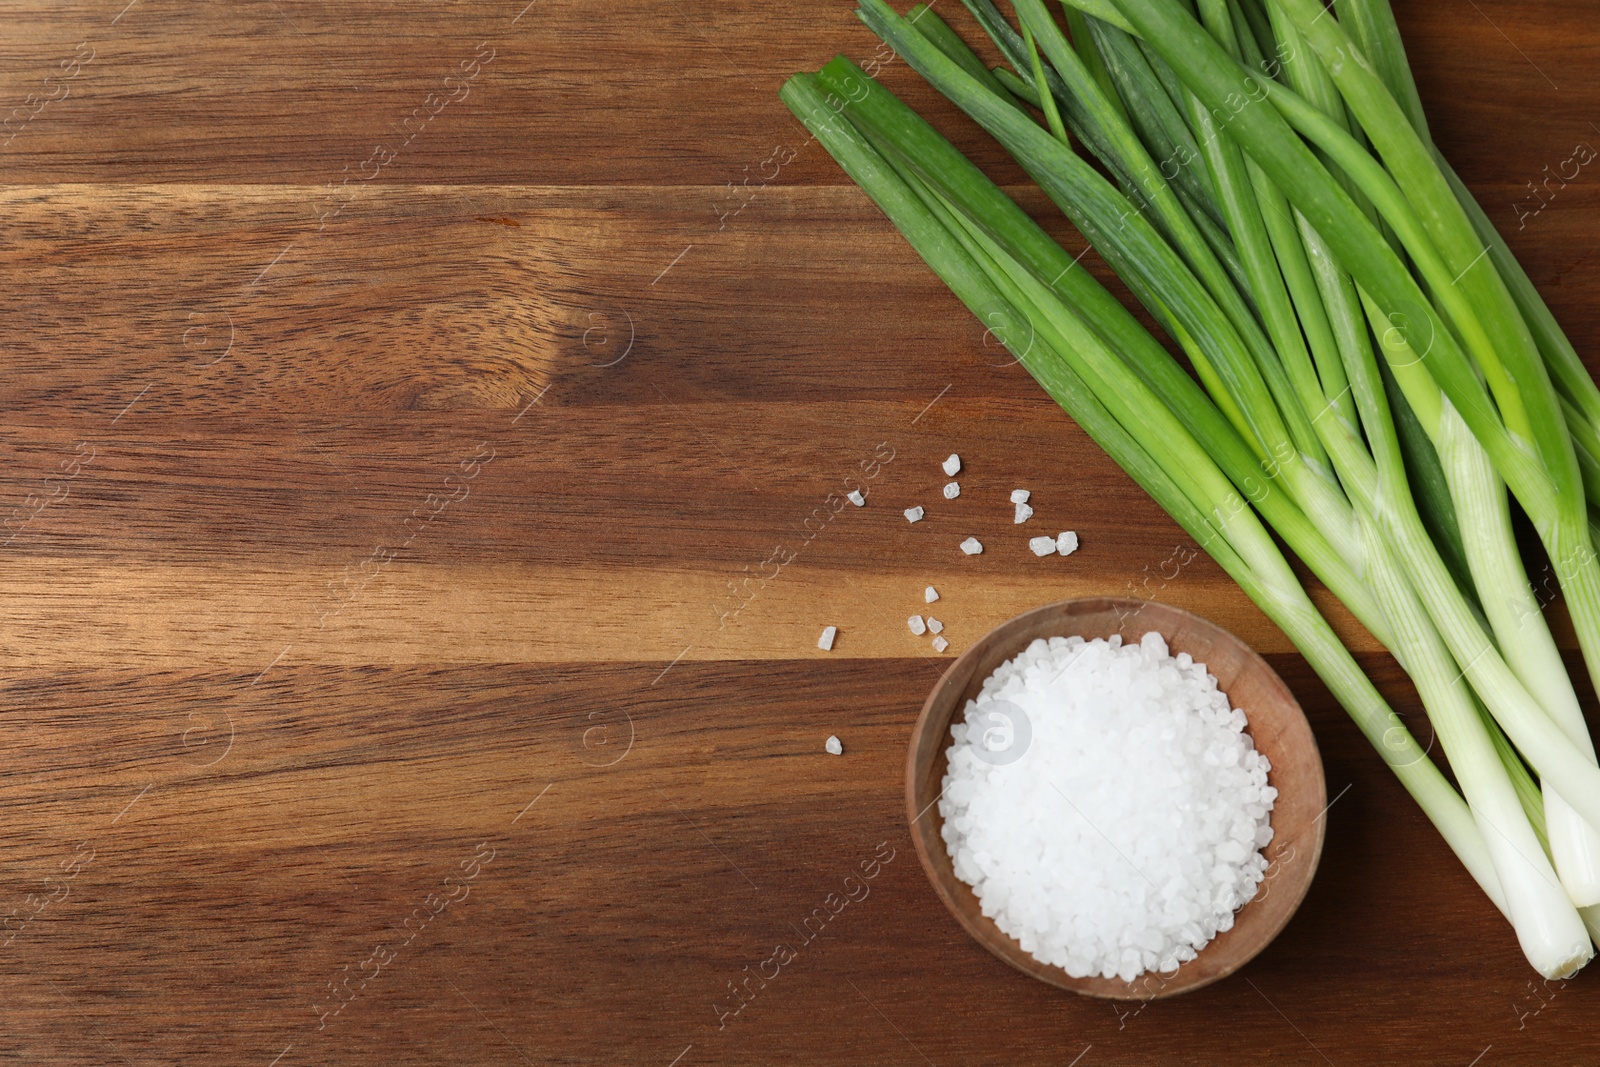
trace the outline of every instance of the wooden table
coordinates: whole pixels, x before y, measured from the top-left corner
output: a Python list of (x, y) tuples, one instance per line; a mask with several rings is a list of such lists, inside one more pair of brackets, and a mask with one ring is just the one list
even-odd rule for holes
[[(0, 892), (0, 1058), (51, 1064), (567, 1063), (700, 1064), (1594, 1063), (1600, 1048), (1597, 978), (1539, 984), (1497, 915), (1283, 639), (1182, 536), (984, 334), (775, 100), (782, 78), (842, 52), (864, 62), (876, 46), (843, 4), (488, 2), (13, 0), (0, 22), (4, 238), (0, 274), (8, 304), (0, 450), (5, 505)], [(1055, 598), (1131, 590), (1201, 611), (1262, 647), (1301, 696), (1321, 740), (1332, 804), (1320, 877), (1286, 933), (1243, 973), (1199, 993), (1138, 1009), (1073, 998), (1012, 972), (968, 940), (939, 906), (908, 845), (900, 776), (910, 721), (946, 659), (1004, 617)], [(1600, 177), (1587, 168), (1532, 215), (1529, 184), (1600, 138), (1592, 5), (1573, 0), (1453, 0), (1400, 11), (1439, 140), (1489, 206), (1582, 351), (1599, 341)], [(1020, 192), (1020, 172), (893, 61), (881, 76)], [(905, 629), (931, 583), (952, 649), (942, 657)], [(1410, 721), (1427, 732), (1395, 671), (1339, 616)], [(1072, 558), (1034, 559), (1026, 535), (1070, 529), (1082, 536)], [(944, 501), (939, 460), (960, 452), (962, 497)], [(867, 868), (869, 894), (834, 913), (830, 897)], [(1007, 491), (1031, 488), (1036, 518), (1014, 529)], [(777, 977), (748, 981), (782, 942), (797, 949)], [(1035, 196), (1026, 199), (1074, 251), (1082, 244)], [(830, 497), (860, 484), (869, 502), (834, 513)], [(841, 629), (831, 654), (814, 647), (827, 624)]]

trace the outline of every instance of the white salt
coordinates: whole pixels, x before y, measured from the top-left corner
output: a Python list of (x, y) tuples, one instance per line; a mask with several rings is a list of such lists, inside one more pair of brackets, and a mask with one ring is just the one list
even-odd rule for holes
[(958, 878), (972, 886), (984, 913), (1034, 957), (1078, 977), (1097, 975), (1130, 981), (1147, 970), (1173, 971), (1233, 923), (1235, 910), (1254, 897), (1268, 863), (1259, 850), (1272, 839), (1270, 812), (1277, 793), (1268, 784), (1269, 762), (1253, 747), (1243, 710), (1235, 709), (1202, 664), (1170, 655), (1161, 635), (1149, 632), (1138, 645), (1080, 637), (1039, 639), (991, 673), (952, 730), (941, 799), (942, 833)]
[(859, 507), (864, 505), (866, 501), (863, 493), (859, 490), (852, 490), (847, 494), (847, 498), (855, 505)]
[(1029, 490), (1023, 489), (1016, 489), (1011, 492), (1010, 497), (1011, 502), (1015, 504), (1024, 504), (1028, 503), (1031, 494)]
[(1034, 510), (1031, 506), (1024, 502), (1017, 502), (1014, 506), (1014, 524), (1021, 524), (1027, 521), (1034, 514)]
[(1073, 531), (1066, 531), (1059, 534), (1057, 538), (1057, 550), (1061, 556), (1070, 555), (1079, 548), (1079, 536)]
[(924, 595), (926, 603), (932, 603), (940, 599), (939, 594), (933, 586), (929, 585), (925, 589)]
[(948, 641), (940, 635), (933, 639), (932, 644), (936, 651), (942, 653), (948, 648)]
[(953, 477), (960, 471), (962, 465), (959, 455), (953, 453), (942, 463), (942, 468), (947, 477)]
[(1028, 543), (1031, 551), (1037, 556), (1041, 557), (1053, 554), (1057, 551), (1057, 539), (1048, 535), (1041, 535), (1030, 539)]
[(832, 649), (837, 631), (837, 627), (831, 625), (824, 628), (818, 640), (818, 648), (826, 651)]
[(905, 509), (904, 514), (909, 523), (915, 523), (921, 520), (924, 516), (925, 512), (923, 506), (916, 506), (911, 508)]
[(841, 755), (843, 750), (841, 742), (837, 736), (831, 735), (825, 740), (825, 750), (830, 754), (837, 755)]
[(927, 632), (927, 625), (921, 615), (911, 615), (908, 619), (908, 627), (912, 633), (919, 636)]
[(970, 555), (980, 554), (983, 550), (982, 544), (974, 537), (969, 537), (961, 543), (960, 547), (963, 553)]
[(936, 635), (940, 634), (944, 628), (941, 621), (929, 615), (926, 623), (928, 631)]
[(960, 494), (960, 488), (959, 483), (952, 481), (943, 486), (943, 495), (945, 499), (950, 500), (956, 499)]

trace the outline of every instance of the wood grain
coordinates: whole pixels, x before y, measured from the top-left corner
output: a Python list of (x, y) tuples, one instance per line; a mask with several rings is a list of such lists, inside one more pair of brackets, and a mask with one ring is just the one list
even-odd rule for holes
[[(1534, 984), (1509, 932), (1303, 663), (1252, 606), (1184, 538), (992, 344), (775, 99), (783, 77), (842, 53), (864, 61), (875, 47), (846, 4), (497, 2), (14, 0), (0, 5), (0, 283), (9, 311), (0, 388), (0, 721), (9, 755), (0, 778), (0, 1057), (37, 1064), (805, 1063), (1590, 1063), (1600, 1056), (1596, 980)], [(993, 960), (947, 916), (914, 861), (900, 796), (908, 730), (945, 662), (903, 628), (933, 583), (953, 655), (1005, 617), (1063, 596), (1139, 593), (1199, 611), (1263, 649), (1304, 705), (1320, 743), (1332, 803), (1321, 870), (1295, 920), (1251, 966), (1210, 988), (1136, 1011), (1070, 998)], [(1530, 218), (1526, 185), (1600, 135), (1592, 5), (1576, 0), (1456, 0), (1398, 10), (1439, 141), (1503, 228), (1582, 353), (1600, 342), (1600, 194), (1588, 169)], [(895, 62), (883, 74), (1076, 252), (1081, 243), (993, 146)], [(865, 859), (883, 856), (870, 896), (833, 916), (777, 978), (748, 979)], [(1034, 490), (1032, 532), (1077, 529), (1084, 547), (1069, 559), (1031, 557), (1004, 496), (1017, 485)], [(1334, 616), (1412, 727), (1427, 735), (1410, 691), (1369, 638)], [(938, 460), (962, 453), (961, 499), (943, 501)], [(853, 477), (869, 492), (865, 509), (829, 503)], [(764, 187), (752, 177), (778, 151), (794, 155)], [(814, 648), (828, 623), (842, 628), (832, 654)]]

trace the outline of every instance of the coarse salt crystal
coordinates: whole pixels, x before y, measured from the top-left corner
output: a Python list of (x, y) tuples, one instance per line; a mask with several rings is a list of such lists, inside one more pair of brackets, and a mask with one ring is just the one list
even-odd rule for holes
[(1030, 539), (1028, 543), (1031, 550), (1035, 555), (1041, 557), (1053, 554), (1057, 551), (1057, 539), (1048, 535), (1042, 535)]
[(930, 632), (936, 635), (941, 633), (944, 627), (941, 621), (933, 617), (929, 616), (927, 619), (927, 627)]
[(983, 545), (974, 537), (969, 537), (961, 543), (960, 547), (963, 552), (968, 555), (980, 554), (983, 550)]
[(1014, 524), (1021, 524), (1026, 522), (1034, 513), (1034, 509), (1026, 503), (1019, 502), (1015, 504)]
[(825, 750), (830, 754), (837, 755), (841, 755), (843, 750), (841, 742), (837, 736), (831, 735), (825, 740)]
[(961, 469), (962, 464), (959, 455), (953, 453), (942, 463), (942, 469), (947, 476), (952, 477), (956, 475)]
[(818, 640), (818, 648), (827, 651), (832, 649), (837, 631), (837, 627), (831, 625), (824, 628)]
[(936, 651), (942, 653), (948, 648), (948, 641), (940, 635), (933, 639), (932, 644)]
[(915, 523), (921, 520), (924, 516), (925, 512), (923, 506), (916, 506), (911, 508), (905, 509), (904, 514), (909, 523)]
[(1028, 502), (1031, 494), (1029, 490), (1023, 489), (1014, 489), (1010, 495), (1010, 500), (1015, 504), (1024, 504)]
[(1057, 538), (1057, 550), (1061, 556), (1070, 555), (1079, 548), (1079, 536), (1073, 531), (1060, 532)]
[(913, 614), (907, 620), (909, 629), (913, 634), (920, 635), (924, 634), (927, 630), (926, 624), (922, 616)]
[(847, 494), (847, 498), (855, 505), (859, 507), (864, 505), (866, 501), (863, 493), (859, 490), (853, 490)]
[(933, 586), (929, 585), (925, 589), (924, 595), (926, 603), (932, 603), (940, 599), (939, 594)]
[(958, 482), (952, 481), (943, 486), (943, 497), (948, 500), (952, 500), (958, 497), (960, 493), (960, 487)]

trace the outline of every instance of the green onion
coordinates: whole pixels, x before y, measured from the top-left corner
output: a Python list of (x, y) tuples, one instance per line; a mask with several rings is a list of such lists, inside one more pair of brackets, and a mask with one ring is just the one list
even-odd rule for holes
[(1035, 93), (1038, 97), (1051, 129), (1057, 138), (1065, 145), (1070, 145), (1054, 96), (1045, 77), (1043, 63), (1033, 36), (1025, 22), (1022, 28), (1024, 40), (1029, 52), (1030, 63), (1034, 78)]
[[(1070, 42), (1040, 0), (1016, 0), (1016, 28), (987, 0), (962, 0), (1014, 69), (987, 69), (952, 29), (918, 6), (916, 28), (879, 0), (862, 0), (859, 15), (899, 56), (1001, 143), (1095, 247), (1191, 363), (1192, 378), (1084, 268), (921, 118), (843, 57), (786, 85), (782, 97), (957, 295), (986, 321), (1025, 325), (1001, 337), (1035, 378), (1215, 559), (1307, 658), (1512, 925), (1528, 959), (1547, 978), (1570, 974), (1590, 958), (1600, 910), (1600, 765), (1511, 532), (1508, 489), (1528, 512), (1557, 568), (1592, 674), (1600, 663), (1600, 586), (1585, 492), (1600, 488), (1600, 393), (1506, 248), (1430, 142), (1386, 0), (1340, 0), (1338, 19), (1306, 0), (1199, 0), (1198, 18), (1186, 0), (1066, 0)], [(1344, 649), (1289, 567), (1274, 532), (1396, 657), (1416, 684), (1463, 792), (1444, 780)], [(1110, 182), (1069, 148), (1069, 133), (1108, 169)]]

